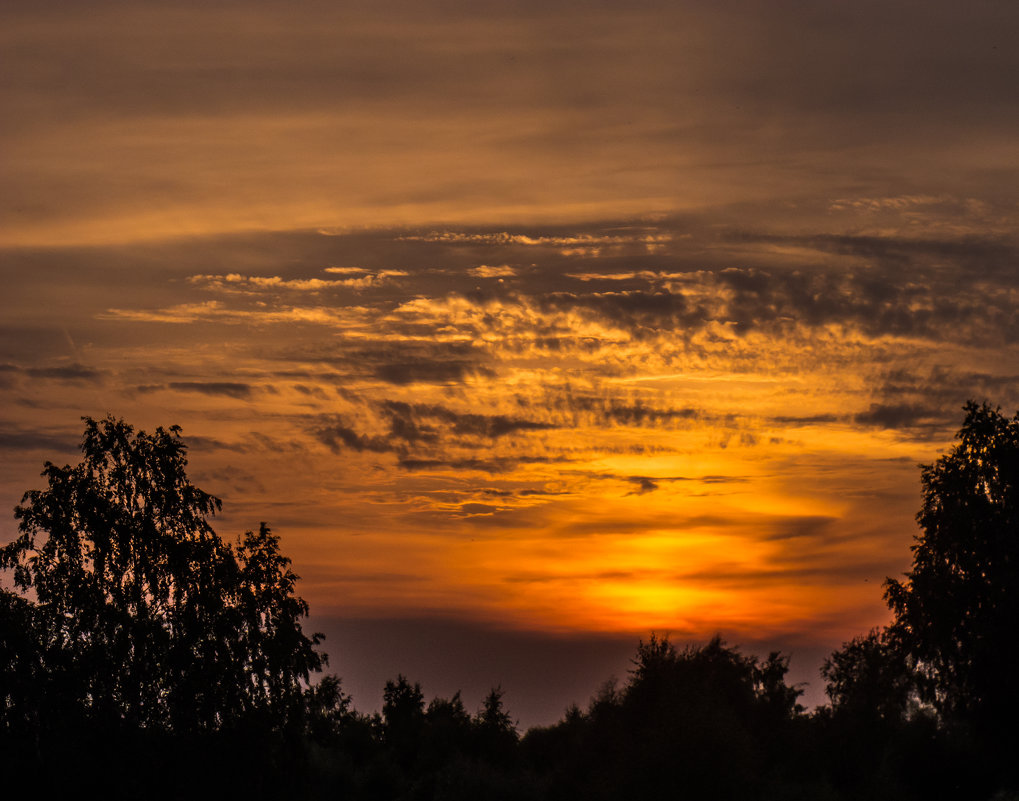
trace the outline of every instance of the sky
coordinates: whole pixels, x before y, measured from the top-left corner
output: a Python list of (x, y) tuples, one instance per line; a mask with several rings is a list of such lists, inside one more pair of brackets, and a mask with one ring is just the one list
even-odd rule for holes
[[(919, 468), (950, 446), (969, 398), (1019, 408), (1019, 102), (1019, 5), (1003, 0), (696, 2), (76, 2), (1, 0), (0, 22), (0, 508), (12, 511), (47, 461), (74, 463), (84, 415), (121, 417), (140, 429), (181, 425), (194, 483), (224, 500), (215, 527), (228, 540), (266, 520), (281, 537), (332, 662), (359, 709), (378, 708), (383, 681), (403, 671), (433, 697), (462, 689), (469, 706), (498, 683), (521, 727), (550, 723), (613, 674), (623, 681), (638, 640), (654, 631), (686, 644), (719, 634), (751, 654), (782, 648), (813, 704), (824, 700), (817, 668), (831, 648), (888, 620), (881, 582), (908, 569), (920, 494)], [(0, 543), (16, 536), (14, 513), (0, 515)]]

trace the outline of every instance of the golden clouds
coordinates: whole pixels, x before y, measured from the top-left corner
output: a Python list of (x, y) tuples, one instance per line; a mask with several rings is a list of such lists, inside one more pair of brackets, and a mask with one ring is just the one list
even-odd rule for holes
[(6, 4), (0, 40), (7, 72), (2, 84), (0, 240), (4, 284), (0, 387), (5, 403), (2, 491), (13, 506), (48, 449), (66, 441), (80, 414), (116, 413), (143, 427), (179, 422), (192, 443), (197, 483), (227, 497), (227, 528), (266, 518), (287, 537), (314, 608), (368, 616), (421, 612), (529, 627), (740, 634), (808, 628), (854, 635), (884, 614), (874, 583), (907, 563), (918, 463), (949, 439), (965, 398), (1019, 399), (1014, 172), (1016, 48), (992, 46), (1017, 13), (1005, 4), (962, 18), (945, 3), (926, 4), (926, 36), (916, 37), (909, 4), (841, 5), (809, 15), (783, 0), (775, 4), (594, 4), (582, 15), (560, 4), (450, 6), (272, 3), (211, 9), (197, 4), (67, 5), (58, 20), (27, 4)]
[[(732, 264), (727, 235), (706, 234), (665, 219), (657, 223), (554, 230), (296, 234), (208, 241), (208, 245), (105, 251), (93, 270), (88, 249), (70, 259), (96, 282), (116, 259), (162, 259), (167, 278), (144, 295), (110, 286), (64, 322), (86, 346), (73, 365), (48, 354), (45, 368), (13, 362), (3, 375), (9, 395), (54, 404), (55, 387), (86, 383), (72, 396), (89, 411), (115, 397), (142, 426), (179, 420), (195, 444), (196, 481), (226, 496), (231, 521), (253, 515), (286, 529), (311, 602), (320, 609), (371, 617), (404, 614), (449, 616), (542, 630), (640, 631), (652, 627), (698, 637), (722, 629), (738, 637), (816, 628), (847, 635), (879, 619), (883, 609), (871, 583), (897, 571), (909, 552), (916, 463), (951, 435), (952, 406), (976, 385), (1015, 392), (1017, 378), (999, 364), (974, 373), (973, 348), (958, 332), (1005, 313), (1011, 285), (994, 275), (953, 296), (951, 326), (932, 315), (947, 308), (942, 266), (928, 267), (929, 259), (969, 259), (981, 246), (851, 237), (806, 237), (795, 244), (834, 264), (809, 272), (752, 249), (763, 234), (741, 235), (742, 264)], [(25, 410), (12, 443), (27, 453), (53, 439), (51, 431), (33, 436)], [(1004, 260), (1003, 243), (987, 242), (984, 252)]]

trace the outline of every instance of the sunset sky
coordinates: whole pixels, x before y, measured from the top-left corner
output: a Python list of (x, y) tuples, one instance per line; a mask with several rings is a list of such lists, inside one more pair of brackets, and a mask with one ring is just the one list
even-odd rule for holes
[(499, 682), (520, 725), (552, 722), (612, 673), (623, 679), (638, 638), (655, 630), (685, 644), (719, 633), (751, 653), (782, 647), (821, 702), (817, 666), (830, 648), (887, 620), (880, 584), (908, 568), (919, 500), (919, 468), (950, 445), (968, 398), (1019, 408), (1019, 4), (1001, 0), (692, 2), (64, 2), (0, 1), (0, 503), (0, 543), (15, 537), (13, 509), (47, 461), (74, 462), (84, 416), (116, 415), (145, 430), (179, 423), (190, 446), (190, 477), (225, 503), (215, 528), (229, 539), (265, 520), (281, 535), (336, 671), (361, 710), (378, 705), (383, 681), (402, 670), (430, 696), (464, 689), (468, 707)]

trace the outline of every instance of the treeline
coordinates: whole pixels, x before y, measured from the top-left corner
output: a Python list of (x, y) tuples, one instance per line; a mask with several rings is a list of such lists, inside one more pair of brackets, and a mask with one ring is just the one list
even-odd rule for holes
[(358, 713), (337, 676), (313, 677), (327, 665), (316, 635), (303, 632), (307, 606), (295, 593), (297, 578), (266, 525), (230, 544), (221, 540), (207, 521), (220, 504), (186, 480), (186, 450), (177, 428), (137, 434), (121, 420), (86, 421), (82, 462), (75, 467), (46, 464), (47, 489), (28, 492), (16, 510), (20, 537), (0, 550), (0, 563), (15, 591), (0, 587), (0, 765), (8, 797), (199, 798), (374, 799), (533, 799), (537, 801), (652, 799), (1019, 799), (1019, 464), (1019, 415), (1009, 420), (991, 407), (969, 403), (956, 447), (921, 472), (923, 499), (911, 572), (884, 585), (893, 622), (834, 651), (822, 668), (829, 703), (808, 713), (799, 703), (801, 688), (787, 684), (788, 657), (776, 652), (761, 660), (715, 639), (700, 647), (679, 648), (656, 635), (639, 644), (625, 683), (607, 683), (584, 709), (572, 706), (557, 724), (519, 733), (497, 687), (474, 712), (458, 696), (426, 700), (420, 686), (400, 675), (385, 685), (381, 713)]
[(382, 714), (362, 715), (353, 709), (333, 678), (326, 684), (328, 701), (317, 705), (312, 715), (307, 766), (299, 773), (309, 784), (305, 797), (367, 799), (522, 799), (617, 801), (624, 799), (987, 799), (1007, 787), (1004, 773), (982, 755), (972, 736), (940, 725), (936, 713), (914, 701), (895, 711), (864, 706), (860, 685), (844, 695), (830, 684), (831, 704), (808, 714), (798, 702), (802, 690), (786, 682), (788, 660), (777, 652), (760, 661), (715, 638), (702, 647), (677, 648), (665, 638), (640, 643), (626, 684), (607, 682), (584, 709), (571, 707), (560, 722), (518, 735), (495, 689), (475, 716), (468, 713), (458, 695), (426, 704), (420, 688), (401, 677), (386, 686)]

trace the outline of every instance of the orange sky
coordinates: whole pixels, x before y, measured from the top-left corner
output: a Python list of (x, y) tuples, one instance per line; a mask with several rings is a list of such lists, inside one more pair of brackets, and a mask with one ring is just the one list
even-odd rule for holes
[[(72, 461), (82, 415), (116, 414), (143, 428), (180, 423), (190, 444), (193, 480), (225, 500), (219, 531), (229, 537), (266, 519), (282, 536), (317, 620), (336, 634), (328, 647), (358, 693), (377, 678), (343, 638), (370, 652), (389, 631), (504, 632), (519, 664), (503, 682), (527, 675), (527, 643), (607, 638), (633, 643), (653, 629), (681, 640), (712, 636), (815, 654), (886, 620), (880, 582), (908, 568), (919, 491), (918, 467), (950, 444), (966, 398), (1019, 406), (1017, 220), (1019, 57), (1011, 43), (1019, 12), (1007, 3), (890, 2), (745, 3), (209, 3), (6, 2), (0, 12), (0, 182), (0, 398), (0, 502), (12, 509), (47, 460)], [(527, 720), (549, 720), (590, 689), (582, 680), (543, 711), (518, 687), (506, 687)], [(441, 684), (454, 670), (426, 642), (404, 658)], [(13, 515), (0, 520), (0, 541), (14, 536)], [(556, 669), (579, 669), (580, 650)]]

